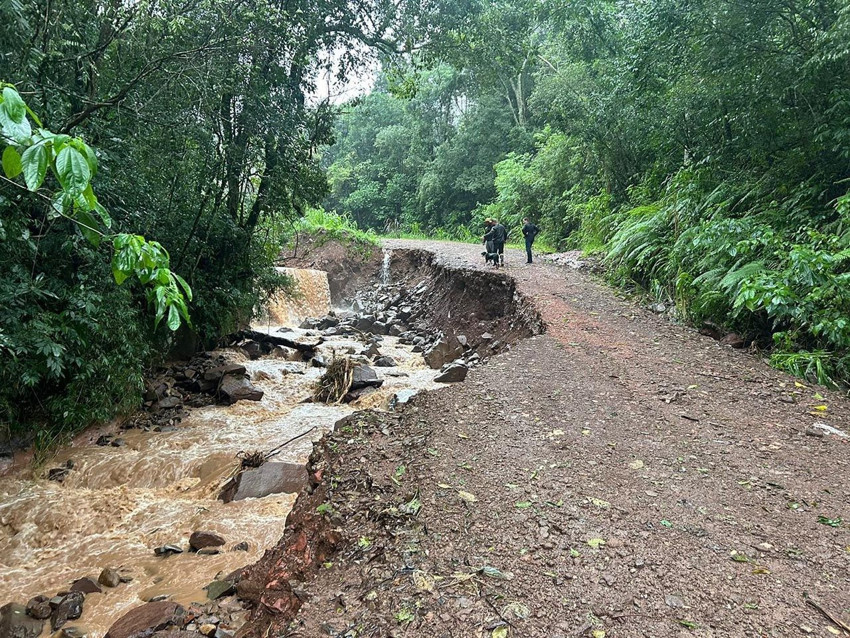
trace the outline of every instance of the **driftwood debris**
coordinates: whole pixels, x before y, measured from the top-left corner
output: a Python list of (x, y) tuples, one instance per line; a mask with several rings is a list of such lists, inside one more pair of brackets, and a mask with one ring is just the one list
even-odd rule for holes
[(292, 348), (312, 356), (318, 346), (324, 342), (324, 337), (317, 337), (308, 342), (302, 341), (297, 341), (286, 337), (248, 329), (243, 329), (239, 334), (241, 337), (261, 343), (270, 343), (276, 345)]

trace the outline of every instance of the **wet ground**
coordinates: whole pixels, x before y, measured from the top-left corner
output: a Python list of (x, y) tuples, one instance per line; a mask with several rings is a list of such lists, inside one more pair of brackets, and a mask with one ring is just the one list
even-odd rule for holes
[[(826, 615), (850, 622), (850, 439), (824, 430), (824, 425), (846, 433), (850, 406), (844, 394), (815, 387), (769, 368), (758, 356), (731, 348), (644, 310), (586, 274), (547, 263), (524, 264), (524, 253), (508, 250), (506, 272), (517, 281), (518, 292), (534, 300), (546, 323), (547, 334), (523, 341), (468, 375), (466, 382), (420, 397), (399, 416), (365, 428), (335, 457), (340, 487), (328, 497), (344, 521), (345, 549), (304, 588), (305, 605), (288, 635), (297, 636), (608, 636), (834, 636), (844, 631)], [(478, 246), (433, 242), (391, 241), (388, 246), (434, 249), (444, 263), (484, 270)], [(422, 504), (416, 515), (387, 515), (413, 496)]]

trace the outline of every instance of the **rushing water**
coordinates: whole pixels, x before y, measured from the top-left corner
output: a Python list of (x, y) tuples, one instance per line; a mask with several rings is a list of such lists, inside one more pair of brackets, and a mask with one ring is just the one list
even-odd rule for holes
[(392, 256), (392, 249), (383, 248), (383, 258), (381, 272), (381, 282), (384, 286), (391, 284), (391, 277), (390, 268)]
[[(247, 367), (255, 385), (266, 391), (262, 401), (193, 409), (175, 431), (158, 433), (132, 429), (124, 433), (125, 447), (100, 447), (94, 444), (101, 431), (84, 433), (48, 464), (51, 468), (73, 458), (74, 468), (62, 484), (34, 477), (26, 463), (11, 468), (0, 481), (0, 605), (13, 601), (23, 603), (37, 594), (54, 595), (82, 576), (97, 577), (103, 567), (112, 567), (133, 578), (132, 582), (86, 596), (83, 617), (72, 624), (88, 631), (90, 638), (100, 637), (125, 610), (160, 594), (183, 604), (207, 599), (203, 588), (220, 572), (227, 573), (259, 558), (280, 536), (296, 495), (284, 494), (224, 503), (216, 499), (221, 487), (237, 468), (239, 451), (269, 450), (315, 426), (310, 434), (286, 446), (275, 460), (305, 462), (315, 441), (328, 431), (338, 419), (361, 407), (386, 407), (394, 394), (405, 396), (418, 389), (435, 387), (434, 372), (425, 366), (421, 356), (391, 337), (385, 337), (380, 352), (396, 359), (399, 368), (376, 370), (386, 383), (377, 393), (362, 398), (360, 404), (332, 406), (302, 403), (322, 371), (304, 364), (269, 358), (252, 361), (230, 351), (229, 358)], [(295, 305), (278, 299), (269, 307), (270, 320), (255, 329), (276, 332), (281, 316), (291, 325), (304, 317), (328, 312), (327, 276), (316, 271), (291, 271), (304, 292)], [(180, 554), (164, 558), (153, 555), (154, 547), (176, 543), (186, 549), (188, 535), (198, 529), (220, 533), (228, 542), (219, 555)], [(361, 351), (363, 344), (351, 338), (331, 337), (319, 349), (329, 359), (334, 352)], [(234, 544), (247, 540), (249, 552), (229, 550)], [(306, 332), (294, 328), (287, 336), (296, 338)]]

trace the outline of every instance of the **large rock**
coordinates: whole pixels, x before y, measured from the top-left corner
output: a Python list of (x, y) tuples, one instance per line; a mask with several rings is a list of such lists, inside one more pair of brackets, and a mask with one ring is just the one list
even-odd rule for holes
[(230, 375), (226, 375), (222, 380), (219, 389), (219, 393), (221, 397), (226, 403), (231, 404), (241, 400), (260, 401), (265, 393), (253, 385), (247, 378)]
[(103, 569), (98, 578), (98, 583), (106, 587), (115, 588), (121, 583), (121, 576), (115, 569), (107, 567)]
[(206, 548), (223, 546), (226, 542), (222, 536), (213, 532), (207, 531), (194, 531), (189, 538), (189, 544), (192, 550), (197, 551)]
[(77, 620), (82, 614), (83, 609), (84, 593), (76, 591), (68, 593), (61, 597), (53, 611), (51, 618), (51, 626), (54, 631), (60, 628), (69, 620)]
[(376, 358), (373, 363), (376, 367), (396, 367), (397, 363), (392, 357), (384, 355)]
[(234, 582), (225, 580), (214, 580), (206, 586), (207, 595), (210, 600), (215, 600), (223, 596), (231, 594), (237, 590)]
[(459, 382), (464, 381), (468, 372), (467, 366), (459, 363), (453, 363), (448, 365), (442, 373), (435, 378), (435, 381), (444, 383)]
[(180, 626), (185, 615), (185, 609), (176, 603), (168, 601), (161, 601), (147, 603), (131, 610), (112, 625), (106, 634), (104, 638), (148, 638), (156, 632), (161, 631), (173, 626)]
[(35, 596), (27, 604), (26, 609), (26, 613), (34, 619), (45, 620), (51, 616), (52, 612), (52, 608), (49, 603), (49, 599), (45, 596)]
[(228, 364), (223, 366), (219, 366), (206, 371), (203, 376), (205, 380), (217, 382), (226, 375), (234, 375), (241, 376), (247, 373), (245, 366), (237, 364)]
[(83, 594), (96, 593), (101, 593), (102, 589), (96, 580), (90, 577), (84, 577), (74, 581), (71, 587), (71, 591), (82, 592)]
[(27, 608), (22, 605), (15, 603), (9, 603), (0, 608), (0, 635), (3, 638), (37, 638), (42, 631), (44, 623), (42, 619), (38, 619), (27, 615)]
[(358, 365), (352, 369), (352, 383), (350, 389), (353, 391), (368, 387), (379, 387), (384, 383), (384, 379), (379, 379), (375, 371), (370, 366), (364, 365)]
[(284, 493), (298, 493), (307, 483), (307, 473), (304, 465), (281, 462), (267, 462), (259, 467), (245, 470), (226, 483), (218, 497), (225, 502), (229, 502), (249, 498), (261, 498), (271, 494)]
[(442, 338), (423, 352), (423, 357), (428, 365), (433, 369), (439, 369), (458, 358), (463, 352), (463, 347), (454, 340), (450, 340), (446, 338)]

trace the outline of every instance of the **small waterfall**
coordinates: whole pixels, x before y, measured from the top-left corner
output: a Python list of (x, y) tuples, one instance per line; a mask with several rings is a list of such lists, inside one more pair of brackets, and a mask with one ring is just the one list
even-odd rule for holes
[(388, 285), (391, 283), (390, 270), (390, 266), (392, 255), (392, 250), (386, 249), (386, 247), (383, 251), (383, 259), (381, 271), (381, 283), (384, 285)]
[(320, 317), (325, 315), (331, 310), (330, 290), (326, 271), (290, 268), (277, 268), (278, 271), (294, 278), (297, 288), (294, 295), (280, 293), (274, 296), (269, 302), (267, 308), (270, 323), (274, 325), (283, 325), (296, 326), (305, 319), (311, 317)]

